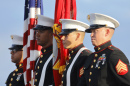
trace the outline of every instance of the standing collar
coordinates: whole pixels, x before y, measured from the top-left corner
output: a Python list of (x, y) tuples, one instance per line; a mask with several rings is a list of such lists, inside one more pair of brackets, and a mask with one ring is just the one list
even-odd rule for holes
[(42, 54), (48, 53), (48, 52), (52, 51), (52, 43), (51, 45), (45, 48), (42, 48), (41, 50)]
[(106, 48), (111, 45), (112, 45), (110, 40), (98, 46), (94, 47), (95, 51), (97, 52), (102, 50)]
[(17, 64), (16, 65), (17, 68), (22, 68), (23, 67), (23, 63), (19, 63)]
[(69, 49), (69, 54), (72, 55), (76, 53), (77, 51), (78, 53), (78, 50), (82, 48), (83, 47), (84, 47), (83, 43), (81, 44), (70, 50)]

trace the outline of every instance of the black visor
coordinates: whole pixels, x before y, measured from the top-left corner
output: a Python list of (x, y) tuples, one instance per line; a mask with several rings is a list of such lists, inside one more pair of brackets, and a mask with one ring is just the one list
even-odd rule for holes
[[(91, 24), (89, 28), (85, 30), (85, 32), (90, 33), (91, 33), (91, 30), (100, 28), (105, 27), (106, 27), (108, 26), (104, 25), (93, 24), (92, 26)], [(115, 28), (109, 27), (108, 28), (114, 29)]]
[(41, 30), (48, 29), (52, 29), (52, 27), (45, 26), (39, 25), (37, 25), (32, 29), (37, 30)]
[(24, 45), (11, 45), (13, 46), (7, 49), (11, 50), (15, 49), (16, 51), (21, 50), (22, 50), (23, 46)]
[(75, 29), (62, 29), (62, 32), (58, 34), (61, 35), (66, 35), (74, 31), (78, 31)]

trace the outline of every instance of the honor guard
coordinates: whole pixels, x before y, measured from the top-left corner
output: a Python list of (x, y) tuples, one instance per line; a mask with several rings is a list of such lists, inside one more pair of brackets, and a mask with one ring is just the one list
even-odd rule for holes
[(17, 67), (13, 72), (11, 72), (7, 79), (6, 84), (6, 86), (26, 86), (24, 85), (23, 72), (23, 37), (16, 35), (11, 35), (12, 41), (13, 41), (12, 46), (8, 49), (12, 51), (10, 52), (11, 56), (11, 61), (16, 64), (16, 68)]
[(34, 29), (36, 32), (36, 36), (37, 44), (42, 46), (41, 52), (42, 52), (41, 56), (37, 58), (35, 66), (35, 73), (34, 82), (34, 86), (48, 86), (54, 84), (53, 81), (54, 83), (53, 77), (52, 62), (52, 45), (53, 35), (53, 31), (52, 27), (54, 23), (54, 20), (50, 18), (46, 17), (42, 15), (37, 15), (38, 21), (38, 23)]
[(84, 47), (83, 42), (85, 34), (85, 30), (89, 28), (89, 25), (86, 24), (82, 22), (76, 20), (68, 19), (60, 19), (60, 20), (62, 24), (62, 31), (59, 35), (63, 36), (61, 38), (61, 39), (63, 43), (64, 48), (69, 49), (69, 59), (66, 64), (66, 67), (63, 73), (62, 77), (61, 86), (76, 86), (79, 80), (83, 73), (83, 65), (85, 61), (91, 53), (91, 51)]
[(112, 37), (114, 33), (116, 27), (117, 28), (119, 26), (119, 22), (113, 18), (109, 16), (103, 14), (93, 13), (89, 15), (88, 14), (88, 19), (90, 23), (90, 28), (86, 30), (86, 32), (91, 33), (91, 41), (94, 47), (95, 51), (94, 53), (89, 56), (90, 60), (87, 60), (84, 66), (84, 73), (79, 82), (78, 86), (130, 86), (130, 67), (129, 62), (127, 58), (121, 50), (112, 45), (111, 40)]

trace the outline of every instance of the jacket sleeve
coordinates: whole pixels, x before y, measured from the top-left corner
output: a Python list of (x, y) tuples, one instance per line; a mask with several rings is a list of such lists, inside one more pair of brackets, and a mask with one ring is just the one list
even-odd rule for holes
[(83, 74), (80, 79), (77, 85), (78, 86), (88, 86), (86, 85), (85, 74)]
[(110, 69), (110, 70), (115, 78), (117, 78), (114, 80), (122, 86), (130, 86), (130, 67), (129, 62), (127, 58), (122, 51), (118, 50), (114, 51), (113, 51), (110, 56), (109, 60), (108, 65)]

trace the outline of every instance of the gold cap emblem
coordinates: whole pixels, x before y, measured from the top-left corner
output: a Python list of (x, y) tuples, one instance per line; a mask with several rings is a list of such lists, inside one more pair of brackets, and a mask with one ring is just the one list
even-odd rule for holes
[(11, 39), (13, 39), (13, 36), (11, 34)]
[(38, 19), (38, 16), (36, 14), (35, 19)]
[(88, 14), (87, 19), (90, 20), (90, 15), (89, 16)]

